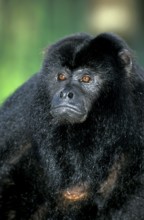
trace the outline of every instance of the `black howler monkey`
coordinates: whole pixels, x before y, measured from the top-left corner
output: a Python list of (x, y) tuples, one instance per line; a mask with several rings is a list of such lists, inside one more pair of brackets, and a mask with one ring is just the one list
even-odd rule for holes
[(52, 45), (46, 53), (41, 70), (9, 97), (0, 109), (0, 219), (5, 220), (81, 220), (144, 220), (144, 73), (137, 64), (128, 46), (121, 38), (110, 33), (104, 33), (95, 37), (85, 34), (77, 34), (63, 39)]

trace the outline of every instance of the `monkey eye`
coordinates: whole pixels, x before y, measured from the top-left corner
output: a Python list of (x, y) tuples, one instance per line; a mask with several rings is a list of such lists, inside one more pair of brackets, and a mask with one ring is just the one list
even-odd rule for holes
[(80, 81), (85, 83), (89, 83), (91, 81), (91, 77), (88, 75), (83, 75)]
[(63, 81), (67, 79), (66, 75), (64, 73), (60, 73), (60, 75), (59, 73), (57, 78), (59, 81)]

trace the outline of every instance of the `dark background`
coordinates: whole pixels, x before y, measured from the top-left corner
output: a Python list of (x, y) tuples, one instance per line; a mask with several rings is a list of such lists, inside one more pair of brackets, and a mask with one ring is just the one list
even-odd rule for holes
[(28, 78), (40, 69), (43, 57), (43, 52), (46, 47), (52, 43), (65, 36), (77, 32), (88, 32), (95, 35), (101, 32), (108, 31), (116, 32), (126, 39), (126, 40), (133, 49), (138, 61), (142, 65), (144, 65), (144, 17), (143, 19), (144, 4), (143, 0), (65, 0), (0, 0), (0, 103)]

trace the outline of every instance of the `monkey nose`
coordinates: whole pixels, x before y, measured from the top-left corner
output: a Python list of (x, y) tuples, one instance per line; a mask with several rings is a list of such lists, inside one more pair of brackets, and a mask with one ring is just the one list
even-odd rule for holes
[(60, 98), (67, 98), (72, 99), (74, 95), (73, 92), (69, 91), (71, 92), (64, 91), (61, 91), (60, 94)]

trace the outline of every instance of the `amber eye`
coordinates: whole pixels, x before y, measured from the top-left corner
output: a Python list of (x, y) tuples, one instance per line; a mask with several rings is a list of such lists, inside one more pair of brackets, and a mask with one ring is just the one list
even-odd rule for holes
[(84, 75), (81, 79), (80, 81), (85, 83), (89, 83), (91, 81), (91, 77), (88, 75)]
[(59, 76), (57, 77), (59, 81), (63, 81), (67, 79), (65, 74), (61, 73), (57, 75)]

